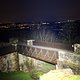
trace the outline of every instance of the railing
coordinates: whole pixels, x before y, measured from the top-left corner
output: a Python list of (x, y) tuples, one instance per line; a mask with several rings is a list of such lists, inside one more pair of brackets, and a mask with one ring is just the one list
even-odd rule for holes
[(22, 45), (18, 45), (17, 49), (18, 48), (17, 50), (19, 51), (16, 51), (27, 56), (41, 60), (47, 62), (54, 64), (57, 64), (58, 54), (58, 52), (51, 49), (52, 50), (47, 49), (42, 47), (43, 48), (39, 47), (33, 46)]
[(15, 52), (15, 46), (13, 46), (9, 43), (0, 43), (0, 56), (14, 52)]
[[(50, 52), (51, 54), (54, 54), (54, 52), (56, 52), (56, 50), (52, 48), (49, 47), (50, 49), (48, 49), (48, 47), (43, 47), (43, 46), (42, 47), (41, 46), (40, 47), (39, 46), (38, 47), (33, 45), (33, 46), (28, 46), (26, 44), (22, 45), (20, 44), (20, 45), (19, 44), (15, 46), (15, 45), (12, 45), (10, 43), (6, 43), (4, 44), (4, 43), (2, 43), (0, 44), (0, 55), (8, 54), (7, 53), (14, 52), (16, 50), (17, 52), (20, 52), (23, 53), (23, 52), (26, 53), (28, 56), (36, 57), (34, 55), (32, 56), (32, 54), (35, 54), (36, 52), (35, 52), (35, 49), (37, 49), (37, 54), (36, 55), (38, 55), (38, 56), (41, 55), (41, 56), (45, 54), (48, 59), (49, 57), (47, 57), (48, 56), (50, 55)], [(57, 51), (57, 53), (55, 55), (57, 54), (57, 56), (55, 58), (63, 61), (66, 61), (70, 63), (74, 63), (77, 64), (77, 65), (80, 64), (80, 55), (77, 55), (77, 54), (71, 53), (72, 52), (62, 51), (61, 53), (60, 51)], [(42, 43), (34, 43), (34, 44), (39, 44), (39, 45), (42, 45)], [(40, 53), (40, 51), (42, 50), (42, 53)], [(30, 49), (32, 50), (30, 51)], [(33, 53), (34, 51), (35, 53)], [(39, 55), (38, 53), (40, 53)], [(54, 56), (54, 55), (51, 55)], [(54, 57), (51, 57), (54, 58)], [(39, 50), (39, 52), (38, 51)], [(33, 51), (31, 52), (31, 51)], [(48, 53), (46, 54), (46, 53)], [(44, 44), (43, 44), (44, 45)], [(46, 45), (46, 44), (45, 44)], [(52, 52), (51, 52), (52, 51)], [(27, 53), (28, 52), (28, 53)], [(57, 54), (58, 53), (58, 54)], [(50, 61), (49, 62), (50, 62)]]
[(73, 49), (72, 44), (68, 44), (58, 43), (52, 42), (54, 43), (50, 42), (41, 42), (35, 41), (34, 40), (33, 45), (40, 46), (48, 47), (60, 49), (71, 51), (73, 52), (74, 51), (74, 47)]

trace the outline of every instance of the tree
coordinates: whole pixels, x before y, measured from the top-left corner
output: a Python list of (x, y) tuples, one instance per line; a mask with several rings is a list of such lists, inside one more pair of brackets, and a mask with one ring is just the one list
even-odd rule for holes
[(65, 23), (61, 26), (63, 30), (60, 34), (61, 36), (61, 40), (62, 38), (64, 42), (73, 43), (77, 40), (74, 39), (76, 39), (78, 35), (77, 36), (78, 30), (78, 25), (79, 27), (78, 23), (72, 22), (67, 22)]
[(37, 40), (38, 41), (51, 42), (55, 41), (56, 37), (54, 33), (54, 32), (51, 31), (51, 30), (43, 28), (44, 29), (38, 29), (31, 32), (31, 39)]

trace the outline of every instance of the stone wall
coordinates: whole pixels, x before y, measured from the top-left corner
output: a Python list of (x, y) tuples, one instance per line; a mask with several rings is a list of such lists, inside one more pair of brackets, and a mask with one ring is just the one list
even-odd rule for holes
[(80, 55), (73, 53), (68, 52), (64, 51), (66, 52), (60, 51), (59, 54), (59, 58), (57, 64), (59, 69), (60, 67), (60, 69), (67, 68), (71, 68), (74, 72), (76, 74), (80, 74)]
[(75, 54), (79, 54), (80, 56), (80, 44), (74, 44), (74, 52)]
[(45, 71), (43, 72), (50, 71), (51, 69), (55, 69), (55, 66), (53, 65), (51, 65), (45, 62), (32, 58), (25, 56), (21, 54), (19, 54), (16, 52), (6, 55), (2, 56), (0, 56), (0, 71), (17, 71), (18, 70), (26, 72), (32, 69), (35, 69), (39, 71)]
[[(27, 67), (25, 65), (27, 64), (24, 64), (25, 61), (24, 60), (26, 60), (26, 57), (24, 57), (23, 55), (17, 54), (17, 52), (15, 52), (11, 54), (5, 55), (4, 56), (0, 56), (0, 69), (1, 71), (16, 71), (20, 69), (20, 70), (23, 70), (22, 68), (25, 66), (24, 71), (26, 70)], [(22, 65), (23, 63), (24, 65)], [(23, 62), (22, 62), (23, 61)], [(22, 67), (23, 66), (23, 67)]]

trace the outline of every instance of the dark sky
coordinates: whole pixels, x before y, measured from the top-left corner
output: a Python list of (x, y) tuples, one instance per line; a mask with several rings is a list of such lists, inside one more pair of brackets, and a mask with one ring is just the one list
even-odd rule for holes
[(34, 21), (32, 22), (37, 21), (52, 21), (65, 20), (69, 19), (80, 20), (80, 0), (0, 0), (0, 22), (21, 22)]

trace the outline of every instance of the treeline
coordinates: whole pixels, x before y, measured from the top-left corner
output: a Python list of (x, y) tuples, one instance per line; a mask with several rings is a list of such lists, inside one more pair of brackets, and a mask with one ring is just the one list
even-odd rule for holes
[(33, 29), (30, 34), (31, 39), (34, 39), (40, 41), (51, 42), (55, 42), (68, 43), (80, 43), (80, 35), (79, 37), (80, 33), (80, 22), (67, 22), (65, 23), (58, 23), (51, 25), (49, 25), (45, 26), (47, 25), (38, 26), (38, 29)]
[(4, 41), (2, 40), (7, 41), (9, 41), (10, 38), (18, 38), (20, 40), (27, 39), (25, 40), (29, 39), (33, 39), (38, 41), (53, 42), (69, 43), (80, 43), (80, 35), (79, 37), (80, 33), (80, 21), (74, 21), (70, 22), (60, 22), (56, 23), (54, 22), (47, 24), (40, 24), (40, 23), (36, 25), (37, 24), (28, 26), (28, 28), (24, 29), (26, 28), (22, 29), (18, 29), (4, 30), (0, 30), (0, 37), (1, 35), (0, 41)]

